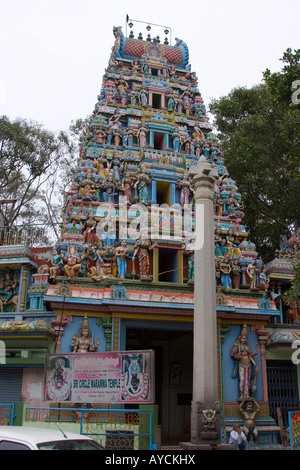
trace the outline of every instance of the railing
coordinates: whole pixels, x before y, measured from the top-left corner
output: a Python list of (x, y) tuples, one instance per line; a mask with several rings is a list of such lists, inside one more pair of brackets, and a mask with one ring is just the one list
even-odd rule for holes
[(0, 227), (0, 246), (13, 245), (21, 245), (35, 247), (50, 246), (54, 245), (57, 239), (57, 236), (53, 227), (49, 225), (36, 224), (36, 225), (25, 224), (12, 227)]
[(6, 404), (0, 403), (0, 426), (7, 425), (13, 425), (13, 421), (15, 417), (15, 412), (14, 414), (15, 409), (15, 405), (13, 404)]
[(80, 434), (86, 435), (91, 437), (102, 445), (105, 449), (112, 450), (152, 450), (157, 447), (152, 443), (152, 412), (149, 410), (99, 409), (65, 408), (37, 408), (27, 407), (25, 414), (25, 419), (26, 423), (53, 423), (64, 424), (69, 423), (78, 424), (80, 428)]
[(300, 411), (292, 411), (288, 413), (289, 418), (289, 422), (290, 442), (291, 450), (300, 450)]

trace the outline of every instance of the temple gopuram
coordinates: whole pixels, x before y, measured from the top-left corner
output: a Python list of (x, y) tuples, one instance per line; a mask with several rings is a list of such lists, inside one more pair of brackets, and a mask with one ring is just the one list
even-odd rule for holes
[[(281, 296), (289, 286), (294, 274), (289, 259), (284, 258), (282, 246), (271, 264), (265, 265), (245, 227), (242, 195), (229, 175), (219, 139), (210, 122), (195, 72), (190, 65), (188, 44), (176, 37), (173, 46), (169, 42), (169, 29), (164, 30), (165, 38), (151, 37), (149, 24), (145, 38), (140, 34), (135, 38), (132, 28), (126, 38), (121, 27), (113, 27), (112, 49), (88, 130), (81, 146), (76, 169), (64, 195), (61, 235), (51, 246), (37, 248), (3, 240), (0, 249), (1, 302), (0, 337), (6, 348), (6, 361), (0, 361), (0, 402), (43, 407), (52, 406), (43, 395), (46, 354), (103, 353), (153, 350), (155, 359), (152, 381), (156, 385), (152, 404), (115, 404), (126, 409), (137, 407), (153, 410), (154, 426), (161, 426), (162, 443), (173, 444), (190, 439), (193, 359), (194, 273), (194, 190), (188, 170), (203, 157), (218, 173), (214, 189), (216, 311), (222, 441), (227, 443), (234, 422), (243, 426), (251, 414), (254, 425), (247, 431), (252, 444), (273, 445), (282, 442), (282, 429), (288, 426), (287, 411), (299, 407), (299, 368), (291, 360), (293, 341), (300, 338), (297, 307), (290, 318)], [(105, 403), (92, 403), (93, 408), (112, 406)], [(293, 245), (293, 256), (300, 249)]]

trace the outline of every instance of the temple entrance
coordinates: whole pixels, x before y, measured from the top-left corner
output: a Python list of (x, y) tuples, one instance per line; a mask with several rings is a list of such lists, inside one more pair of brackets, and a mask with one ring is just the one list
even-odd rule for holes
[(181, 441), (186, 441), (190, 439), (190, 421), (192, 394), (193, 352), (193, 335), (192, 331), (177, 330), (171, 330), (169, 326), (164, 323), (165, 329), (149, 329), (127, 328), (126, 333), (126, 350), (151, 349), (155, 351), (155, 402), (158, 406), (158, 424), (162, 426), (162, 445), (178, 444)]

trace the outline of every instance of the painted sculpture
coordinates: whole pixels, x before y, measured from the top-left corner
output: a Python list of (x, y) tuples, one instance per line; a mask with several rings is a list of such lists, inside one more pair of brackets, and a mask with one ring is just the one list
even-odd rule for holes
[(240, 404), (239, 410), (244, 420), (243, 429), (244, 432), (248, 441), (253, 440), (254, 444), (257, 444), (258, 438), (258, 431), (256, 427), (255, 419), (260, 410), (259, 406), (254, 398), (249, 399), (245, 397)]
[(96, 339), (95, 343), (93, 342), (91, 334), (89, 328), (89, 322), (86, 314), (81, 325), (81, 329), (78, 336), (73, 336), (71, 340), (71, 349), (73, 353), (77, 353), (79, 354), (97, 351), (99, 344), (99, 338)]
[(147, 234), (143, 233), (141, 237), (137, 240), (134, 246), (134, 251), (132, 261), (134, 263), (137, 256), (139, 269), (140, 279), (143, 280), (152, 280), (149, 276), (150, 260), (149, 253), (156, 247), (156, 243), (152, 244), (150, 240), (147, 238)]
[[(220, 142), (208, 120), (204, 103), (198, 85), (198, 77), (189, 68), (187, 46), (183, 41), (177, 40), (182, 56), (182, 64), (173, 61), (170, 51), (156, 38), (146, 40), (138, 39), (143, 46), (143, 54), (133, 47), (131, 60), (123, 60), (124, 37), (121, 26), (113, 29), (115, 41), (91, 119), (91, 124), (81, 144), (77, 168), (65, 196), (65, 203), (62, 213), (63, 220), (62, 237), (57, 241), (50, 268), (50, 282), (54, 284), (59, 277), (64, 276), (70, 281), (76, 277), (99, 282), (132, 274), (135, 279), (135, 269), (139, 268), (141, 275), (140, 279), (151, 279), (149, 251), (151, 241), (131, 239), (127, 241), (128, 256), (125, 263), (120, 254), (131, 220), (127, 220), (127, 227), (120, 220), (119, 205), (139, 203), (148, 208), (156, 201), (160, 200), (157, 190), (161, 180), (169, 196), (162, 203), (186, 205), (194, 203), (194, 190), (188, 175), (190, 165), (196, 165), (200, 157), (204, 156), (210, 164), (218, 169), (219, 179), (215, 182), (214, 197), (214, 214), (217, 221), (215, 233), (216, 275), (217, 286), (223, 289), (236, 289), (245, 284), (245, 268), (250, 262), (246, 242), (247, 234), (242, 224), (243, 217), (241, 196), (235, 183), (229, 176), (225, 166)], [(97, 231), (98, 224), (102, 222), (105, 212), (103, 203), (115, 206), (117, 216), (106, 233)], [(185, 282), (193, 284), (193, 252), (189, 249), (188, 262)], [(251, 289), (260, 289), (260, 282), (249, 271), (247, 280), (251, 279)], [(183, 231), (181, 243), (186, 246), (191, 237)], [(132, 273), (128, 273), (128, 260), (134, 252)], [(256, 260), (257, 253), (251, 249), (251, 259)], [(174, 219), (170, 220), (168, 227), (174, 227)], [(162, 230), (158, 220), (158, 230)]]
[[(239, 379), (240, 400), (245, 400), (243, 399), (249, 398), (255, 393), (256, 389), (256, 382), (258, 371), (258, 367), (253, 358), (258, 354), (258, 345), (256, 345), (256, 349), (253, 354), (247, 342), (247, 326), (245, 323), (242, 329), (241, 334), (238, 339), (234, 344), (232, 350), (231, 356), (236, 362), (235, 368), (233, 374), (234, 377), (238, 375)], [(252, 385), (251, 382), (251, 378), (252, 366), (254, 366), (255, 371), (255, 375)]]

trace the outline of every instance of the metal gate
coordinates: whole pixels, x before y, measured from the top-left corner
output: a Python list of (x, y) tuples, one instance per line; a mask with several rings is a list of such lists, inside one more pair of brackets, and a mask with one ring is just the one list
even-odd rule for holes
[(268, 395), (270, 410), (270, 414), (276, 422), (277, 420), (277, 408), (281, 408), (284, 428), (289, 426), (288, 418), (288, 411), (294, 410), (299, 408), (298, 382), (297, 379), (297, 366), (288, 360), (267, 360)]
[(80, 434), (86, 435), (91, 437), (102, 445), (105, 449), (112, 450), (152, 450), (156, 448), (152, 441), (152, 411), (148, 410), (106, 409), (59, 408), (36, 408), (27, 407), (25, 414), (25, 421), (28, 423), (32, 422), (35, 423), (41, 422), (62, 424), (65, 423), (75, 423), (80, 424)]
[(0, 367), (0, 402), (5, 403), (17, 403), (22, 401), (21, 398), (22, 386), (23, 368), (3, 366), (4, 367)]

